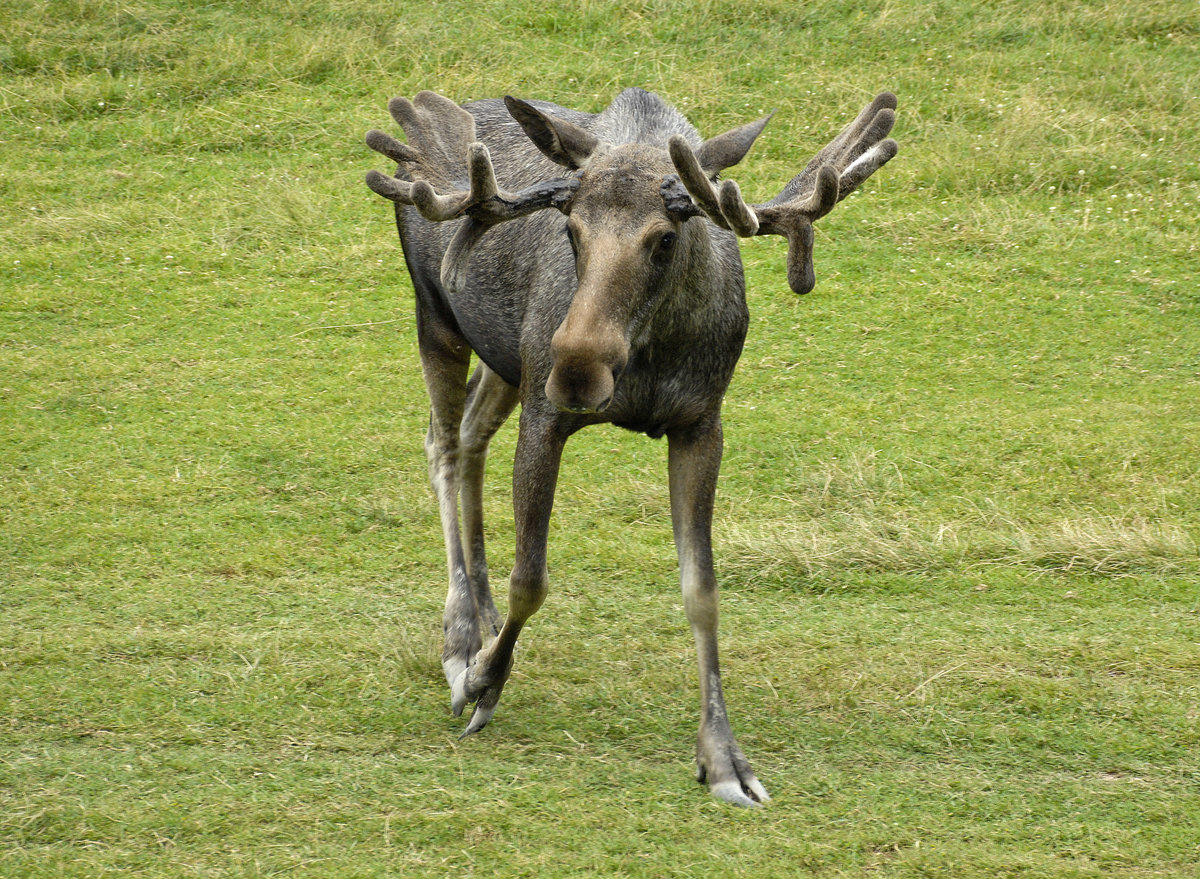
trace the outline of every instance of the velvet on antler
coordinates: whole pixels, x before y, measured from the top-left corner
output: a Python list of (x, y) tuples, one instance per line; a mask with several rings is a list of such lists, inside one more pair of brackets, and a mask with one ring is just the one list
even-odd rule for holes
[(898, 152), (896, 141), (886, 137), (894, 126), (897, 101), (895, 95), (885, 92), (880, 94), (832, 141), (815, 155), (802, 172), (796, 175), (770, 203), (749, 205), (745, 201), (735, 180), (725, 180), (718, 189), (702, 165), (701, 159), (682, 136), (674, 135), (669, 142), (670, 156), (682, 183), (698, 208), (715, 223), (743, 237), (772, 234), (785, 236), (789, 243), (787, 276), (790, 288), (799, 295), (809, 292), (815, 284), (812, 256), (813, 238), (812, 223), (824, 216)]
[[(374, 170), (367, 172), (366, 183), (376, 193), (395, 202), (414, 206), (423, 217), (434, 222), (465, 219), (446, 250), (441, 267), (441, 282), (450, 292), (460, 292), (465, 284), (472, 249), (493, 225), (547, 208), (564, 209), (580, 182), (574, 178), (550, 179), (514, 193), (499, 188), (487, 146), (476, 140), (474, 120), (471, 114), (447, 98), (430, 91), (422, 91), (411, 101), (401, 97), (389, 101), (389, 111), (410, 142), (406, 144), (377, 129), (366, 134), (367, 146), (397, 162), (413, 181), (388, 176)], [(459, 189), (464, 177), (469, 181), (468, 190)]]

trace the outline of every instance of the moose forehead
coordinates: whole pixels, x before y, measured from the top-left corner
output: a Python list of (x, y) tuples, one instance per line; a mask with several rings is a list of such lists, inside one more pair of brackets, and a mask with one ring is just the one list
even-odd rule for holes
[(666, 214), (660, 192), (663, 179), (673, 171), (666, 151), (640, 144), (630, 144), (615, 147), (592, 157), (580, 176), (580, 188), (573, 201), (572, 214), (584, 219), (595, 219), (606, 215), (636, 213), (643, 216), (649, 213)]

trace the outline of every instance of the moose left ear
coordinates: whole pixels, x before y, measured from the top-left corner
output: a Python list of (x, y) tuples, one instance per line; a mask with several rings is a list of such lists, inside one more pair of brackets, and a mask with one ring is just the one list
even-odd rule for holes
[(744, 125), (705, 141), (696, 151), (700, 166), (708, 176), (712, 177), (724, 169), (735, 165), (741, 161), (774, 114), (772, 113), (758, 120)]

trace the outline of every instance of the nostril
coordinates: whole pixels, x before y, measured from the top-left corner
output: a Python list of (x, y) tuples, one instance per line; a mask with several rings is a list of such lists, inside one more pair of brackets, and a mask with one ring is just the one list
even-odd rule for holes
[(623, 352), (612, 358), (611, 372), (614, 385), (624, 373), (628, 364), (628, 356)]

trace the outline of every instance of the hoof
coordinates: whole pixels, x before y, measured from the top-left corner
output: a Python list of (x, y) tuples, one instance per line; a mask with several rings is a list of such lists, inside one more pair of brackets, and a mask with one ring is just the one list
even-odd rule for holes
[(457, 674), (451, 684), (451, 706), (454, 716), (460, 716), (467, 704), (475, 702), (475, 708), (467, 726), (461, 735), (460, 740), (480, 730), (489, 722), (496, 710), (507, 676), (490, 684), (481, 684), (474, 674), (476, 667), (473, 663)]
[(459, 717), (468, 703), (475, 702), (476, 706), (466, 727), (459, 737), (461, 740), (483, 728), (490, 720), (497, 708), (502, 685), (478, 689), (473, 686), (472, 675), (473, 666), (468, 666), (457, 675), (451, 685), (451, 706), (454, 716)]
[(467, 726), (459, 736), (460, 740), (464, 739), (483, 728), (490, 720), (498, 704), (498, 699), (487, 704), (482, 697), (477, 703)]
[(760, 807), (771, 798), (756, 778), (751, 777), (747, 783), (739, 780), (729, 780), (717, 783), (711, 786), (710, 791), (714, 797), (738, 806), (756, 808)]
[(712, 795), (721, 800), (743, 807), (757, 807), (770, 800), (769, 794), (755, 776), (748, 762), (730, 735), (725, 742), (713, 748), (700, 747), (697, 759), (697, 782), (708, 783)]

